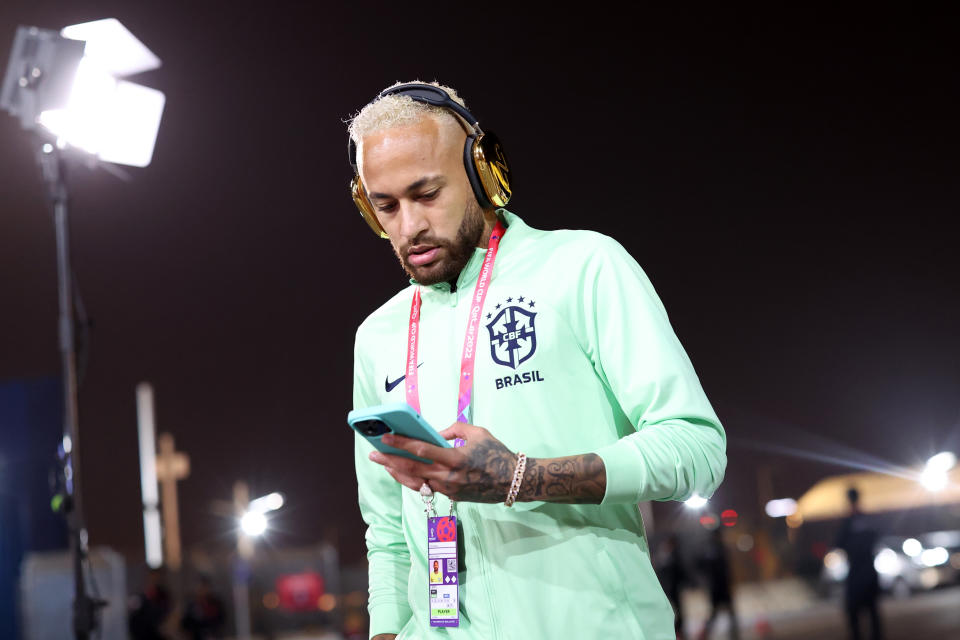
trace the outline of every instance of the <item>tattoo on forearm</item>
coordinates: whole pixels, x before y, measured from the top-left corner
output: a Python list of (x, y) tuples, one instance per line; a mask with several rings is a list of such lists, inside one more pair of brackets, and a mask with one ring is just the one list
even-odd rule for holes
[(539, 500), (564, 503), (600, 503), (606, 492), (606, 475), (604, 463), (598, 455), (590, 453), (581, 455), (542, 460), (528, 458), (525, 472), (518, 499), (524, 501)]
[(471, 451), (463, 466), (451, 470), (449, 474), (451, 481), (459, 473), (465, 470), (466, 482), (453, 498), (464, 501), (477, 502), (499, 502), (505, 499), (512, 480), (517, 458), (508, 448), (498, 441), (490, 440), (481, 443)]

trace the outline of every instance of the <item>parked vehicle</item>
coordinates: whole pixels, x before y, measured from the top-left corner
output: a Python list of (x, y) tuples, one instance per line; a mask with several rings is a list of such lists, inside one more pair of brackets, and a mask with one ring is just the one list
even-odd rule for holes
[[(930, 590), (939, 586), (960, 582), (960, 531), (939, 531), (920, 534), (915, 537), (885, 536), (878, 541), (875, 552), (874, 566), (877, 571), (881, 590), (890, 593), (895, 597), (905, 597), (915, 592)], [(833, 549), (824, 556), (821, 580), (829, 588), (843, 584), (849, 569), (845, 553), (839, 549)]]

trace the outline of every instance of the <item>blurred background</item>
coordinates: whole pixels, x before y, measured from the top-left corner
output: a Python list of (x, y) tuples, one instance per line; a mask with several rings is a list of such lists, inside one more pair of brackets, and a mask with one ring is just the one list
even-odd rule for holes
[[(388, 246), (372, 237), (349, 198), (345, 121), (388, 84), (434, 79), (457, 89), (485, 128), (500, 135), (517, 176), (510, 208), (538, 229), (589, 228), (619, 239), (651, 277), (729, 437), (727, 479), (710, 500), (655, 504), (645, 513), (654, 561), (683, 614), (684, 637), (846, 638), (843, 596), (857, 549), (866, 547), (880, 587), (879, 612), (887, 638), (960, 638), (960, 471), (960, 254), (956, 230), (960, 134), (954, 15), (910, 10), (714, 9), (531, 5), (521, 7), (360, 4), (6, 0), (0, 7), (0, 71), (7, 67), (19, 25), (53, 29), (114, 17), (163, 63), (127, 78), (166, 97), (149, 166), (134, 167), (63, 154), (67, 174), (79, 408), (76, 442), (65, 441), (58, 328), (57, 248), (39, 137), (6, 112), (0, 119), (0, 638), (69, 638), (74, 582), (64, 512), (70, 451), (79, 451), (89, 557), (85, 590), (106, 601), (99, 637), (367, 638), (364, 528), (356, 505), (352, 434), (344, 420), (351, 403), (353, 334), (361, 320), (407, 282)], [(849, 488), (859, 490), (858, 528), (873, 534), (849, 543)]]

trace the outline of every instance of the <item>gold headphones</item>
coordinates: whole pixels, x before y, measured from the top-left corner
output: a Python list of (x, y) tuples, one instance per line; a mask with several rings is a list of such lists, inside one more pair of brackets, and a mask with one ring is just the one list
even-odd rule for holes
[[(498, 138), (491, 132), (485, 133), (480, 129), (477, 119), (464, 107), (452, 99), (443, 89), (427, 84), (412, 83), (395, 86), (378, 95), (377, 100), (388, 95), (406, 95), (416, 101), (446, 108), (460, 116), (469, 124), (473, 131), (466, 139), (463, 152), (464, 166), (475, 196), (482, 209), (491, 209), (505, 206), (511, 197), (510, 174), (509, 166)], [(375, 211), (360, 177), (357, 165), (357, 150), (352, 138), (348, 138), (348, 158), (355, 172), (350, 187), (353, 200), (364, 219), (374, 232), (383, 239), (388, 237), (376, 216)]]

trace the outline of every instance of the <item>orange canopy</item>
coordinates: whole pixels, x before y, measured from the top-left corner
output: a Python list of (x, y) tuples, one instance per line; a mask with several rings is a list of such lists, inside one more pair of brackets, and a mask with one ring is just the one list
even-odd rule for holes
[(921, 507), (960, 503), (960, 465), (948, 472), (948, 485), (940, 491), (932, 492), (920, 485), (918, 477), (906, 477), (870, 472), (840, 475), (828, 477), (816, 483), (798, 501), (797, 515), (793, 518), (795, 522), (841, 518), (850, 513), (846, 492), (852, 486), (859, 491), (859, 504), (862, 512), (871, 513), (902, 510)]

